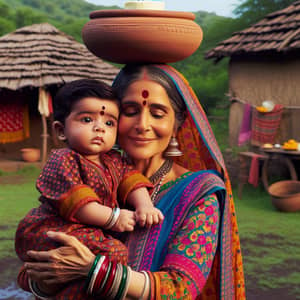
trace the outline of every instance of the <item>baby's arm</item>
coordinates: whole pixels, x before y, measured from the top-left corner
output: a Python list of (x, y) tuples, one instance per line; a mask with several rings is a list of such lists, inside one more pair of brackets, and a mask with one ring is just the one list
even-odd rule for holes
[(130, 192), (127, 198), (127, 203), (131, 205), (135, 208), (135, 213), (136, 219), (140, 226), (145, 226), (149, 227), (153, 224), (157, 224), (162, 222), (164, 218), (164, 217), (161, 211), (154, 206), (152, 202), (149, 194), (147, 189), (145, 187), (141, 187)]
[(102, 205), (97, 202), (89, 202), (78, 209), (74, 216), (79, 222), (84, 224), (88, 224), (101, 227), (104, 229), (110, 229), (114, 231), (122, 232), (127, 231), (133, 231), (135, 224), (135, 216), (134, 212), (126, 209), (116, 210), (111, 208), (107, 206)]

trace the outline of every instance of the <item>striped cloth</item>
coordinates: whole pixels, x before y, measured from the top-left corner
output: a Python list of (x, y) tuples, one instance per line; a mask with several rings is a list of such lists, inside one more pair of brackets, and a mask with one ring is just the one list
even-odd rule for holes
[(277, 103), (274, 108), (271, 112), (260, 112), (254, 109), (252, 113), (252, 125), (251, 144), (260, 146), (265, 143), (269, 143), (273, 144), (275, 142), (280, 124), (283, 110), (283, 106)]

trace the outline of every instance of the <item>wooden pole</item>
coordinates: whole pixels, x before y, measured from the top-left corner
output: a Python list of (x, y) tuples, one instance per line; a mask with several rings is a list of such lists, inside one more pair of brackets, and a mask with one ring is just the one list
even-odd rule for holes
[(46, 161), (47, 157), (47, 143), (48, 137), (47, 122), (45, 115), (42, 114), (41, 116), (42, 118), (42, 122), (43, 132), (41, 136), (42, 136), (42, 165), (44, 165)]

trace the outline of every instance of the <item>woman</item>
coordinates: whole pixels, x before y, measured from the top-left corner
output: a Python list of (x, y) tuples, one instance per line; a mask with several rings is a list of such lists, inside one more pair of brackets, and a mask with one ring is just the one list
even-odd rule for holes
[[(221, 154), (204, 113), (195, 95), (184, 78), (174, 69), (166, 65), (145, 65), (143, 66), (126, 66), (118, 75), (113, 85), (121, 101), (121, 113), (119, 125), (119, 144), (125, 150), (137, 169), (150, 179), (156, 186), (152, 195), (156, 205), (163, 213), (165, 217), (163, 224), (146, 229), (138, 228), (126, 238), (129, 254), (129, 264), (134, 271), (129, 271), (130, 277), (126, 283), (127, 297), (135, 299), (245, 299), (243, 272), (239, 240), (230, 184)], [(25, 289), (28, 273), (33, 281), (37, 281), (44, 292), (52, 290), (50, 284), (64, 284), (77, 278), (61, 292), (56, 293), (56, 299), (72, 299), (72, 295), (76, 295), (73, 299), (86, 299), (83, 281), (87, 280), (88, 290), (93, 294), (90, 299), (98, 299), (90, 279), (98, 278), (95, 269), (95, 257), (88, 249), (73, 238), (60, 233), (49, 233), (52, 237), (66, 246), (43, 253), (29, 252), (32, 258), (42, 262), (25, 264), (27, 275), (24, 270), (19, 277), (19, 282)], [(176, 138), (183, 153), (174, 163), (167, 157), (178, 153)], [(118, 281), (120, 291), (122, 279), (114, 279), (112, 286)], [(103, 275), (105, 285), (108, 276)], [(102, 295), (102, 299), (108, 299), (107, 295)], [(93, 272), (89, 271), (93, 264)]]

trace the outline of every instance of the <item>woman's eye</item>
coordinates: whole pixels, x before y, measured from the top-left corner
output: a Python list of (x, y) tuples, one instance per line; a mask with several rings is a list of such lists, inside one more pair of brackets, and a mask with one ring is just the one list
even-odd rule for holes
[(165, 112), (161, 110), (153, 110), (152, 109), (151, 114), (154, 118), (159, 119), (163, 118), (165, 116)]
[(85, 123), (89, 123), (92, 122), (92, 118), (90, 117), (86, 117), (88, 116), (81, 118), (81, 122)]
[(115, 122), (111, 120), (107, 121), (106, 120), (106, 125), (110, 127), (111, 127), (115, 126)]
[(126, 107), (123, 107), (121, 111), (123, 115), (128, 116), (133, 116), (137, 114), (139, 110), (136, 107), (130, 106)]

